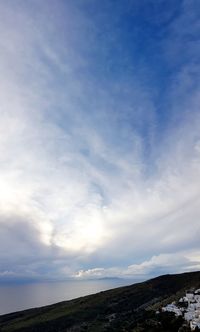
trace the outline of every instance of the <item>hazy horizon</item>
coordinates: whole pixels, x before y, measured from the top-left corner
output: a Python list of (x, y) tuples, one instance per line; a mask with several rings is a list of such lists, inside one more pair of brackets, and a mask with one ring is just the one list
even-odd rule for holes
[(0, 315), (6, 314), (14, 312), (48, 305), (77, 298), (88, 295), (94, 294), (103, 291), (123, 286), (130, 285), (136, 282), (129, 280), (129, 281), (121, 279), (119, 280), (114, 279), (106, 280), (92, 280), (71, 280), (59, 282), (53, 281), (44, 281), (29, 283), (13, 284), (9, 284), (2, 286), (0, 284)]

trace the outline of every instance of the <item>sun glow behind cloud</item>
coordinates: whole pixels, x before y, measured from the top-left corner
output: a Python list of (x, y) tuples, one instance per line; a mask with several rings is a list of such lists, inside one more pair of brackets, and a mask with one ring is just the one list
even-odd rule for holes
[[(168, 11), (154, 12), (154, 22), (149, 21), (152, 13), (148, 6), (146, 14), (135, 14), (142, 9), (138, 1), (131, 4), (127, 1), (123, 8), (119, 2), (111, 16), (111, 8), (103, 2), (100, 9), (94, 8), (90, 3), (53, 1), (49, 6), (33, 0), (29, 5), (24, 1), (12, 2), (0, 3), (0, 66), (2, 79), (0, 92), (1, 110), (0, 135), (0, 204), (1, 276), (45, 278), (117, 276), (150, 275), (171, 271), (177, 271), (199, 268), (199, 242), (200, 194), (199, 183), (200, 169), (199, 68), (196, 64), (200, 46), (193, 43), (184, 26), (191, 27), (191, 34), (195, 36), (198, 30), (195, 3), (186, 1), (178, 5), (179, 12), (173, 17), (176, 5), (169, 6)], [(152, 45), (148, 44), (150, 39), (143, 33), (142, 37), (147, 39), (142, 51), (138, 52), (139, 41), (135, 29), (152, 30)], [(130, 37), (127, 28), (122, 25), (121, 16), (133, 24)], [(183, 43), (189, 46), (181, 59)], [(156, 47), (158, 54), (150, 52), (149, 46)], [(149, 26), (140, 26), (138, 16)], [(157, 64), (153, 63), (152, 55), (158, 57)], [(130, 5), (132, 10), (131, 19), (127, 11)], [(166, 25), (167, 16), (172, 17)], [(92, 9), (96, 14), (90, 16)], [(131, 37), (136, 43), (130, 43)], [(164, 64), (169, 69), (161, 68)]]

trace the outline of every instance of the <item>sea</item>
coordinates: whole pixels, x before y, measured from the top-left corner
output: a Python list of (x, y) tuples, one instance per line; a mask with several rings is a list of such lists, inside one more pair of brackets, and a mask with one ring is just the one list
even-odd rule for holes
[(54, 282), (50, 281), (46, 282), (39, 282), (19, 284), (4, 284), (0, 285), (0, 315), (18, 311), (47, 305), (63, 301), (72, 299), (110, 289), (116, 288), (121, 286), (130, 285), (136, 282), (132, 280), (122, 279), (99, 279), (97, 280), (73, 280)]

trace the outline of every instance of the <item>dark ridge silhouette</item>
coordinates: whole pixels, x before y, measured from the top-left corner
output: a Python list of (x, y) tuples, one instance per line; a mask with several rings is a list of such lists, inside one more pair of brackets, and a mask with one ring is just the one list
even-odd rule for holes
[(171, 314), (160, 315), (159, 321), (156, 317), (155, 311), (165, 304), (177, 299), (183, 295), (187, 289), (193, 287), (200, 288), (200, 271), (180, 274), (170, 275), (165, 275), (143, 282), (102, 292), (72, 300), (42, 307), (18, 312), (0, 316), (0, 332), (7, 332), (18, 331), (27, 332), (42, 332), (46, 331), (59, 332), (81, 332), (85, 331), (92, 332), (99, 332), (104, 331), (108, 332), (117, 331), (127, 331), (134, 332), (147, 331), (151, 332), (156, 331), (166, 331), (170, 332), (177, 331), (188, 331), (187, 326), (183, 326), (182, 318), (176, 318)]

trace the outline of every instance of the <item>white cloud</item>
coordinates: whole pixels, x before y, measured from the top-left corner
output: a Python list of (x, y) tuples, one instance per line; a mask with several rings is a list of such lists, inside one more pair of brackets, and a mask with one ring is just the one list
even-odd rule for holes
[(199, 269), (200, 263), (200, 257), (199, 252), (196, 258), (192, 257), (190, 253), (187, 254), (183, 252), (181, 253), (166, 254), (162, 254), (155, 256), (151, 257), (150, 259), (138, 264), (129, 265), (128, 267), (121, 268), (117, 267), (105, 268), (97, 268), (85, 270), (81, 270), (76, 273), (75, 277), (81, 279), (111, 277), (117, 277), (128, 278), (134, 280), (141, 280), (153, 277), (159, 274), (174, 273), (179, 273), (189, 271), (194, 271)]
[[(58, 277), (71, 275), (78, 271), (78, 277), (91, 277), (118, 275), (150, 274), (162, 268), (172, 271), (178, 260), (182, 262), (179, 268), (190, 266), (191, 262), (183, 256), (172, 258), (172, 253), (184, 250), (196, 251), (199, 245), (200, 191), (198, 182), (200, 174), (199, 131), (200, 121), (198, 113), (199, 98), (198, 85), (192, 88), (194, 68), (193, 57), (174, 77), (167, 96), (173, 112), (182, 117), (178, 125), (173, 115), (173, 123), (163, 134), (160, 143), (156, 139), (156, 109), (150, 90), (138, 78), (119, 79), (116, 84), (92, 81), (90, 70), (90, 57), (85, 55), (88, 50), (87, 36), (93, 24), (92, 20), (84, 17), (71, 3), (68, 8), (69, 15), (68, 20), (63, 16), (61, 8), (54, 11), (37, 2), (33, 12), (23, 4), (20, 10), (9, 2), (0, 4), (0, 41), (2, 49), (0, 56), (1, 81), (0, 86), (1, 119), (0, 128), (0, 222), (1, 250), (0, 259), (4, 267), (3, 274), (11, 270), (16, 259), (16, 269), (21, 276), (26, 269), (26, 275), (48, 276), (53, 265)], [(165, 44), (165, 52), (169, 62), (177, 58), (178, 46), (185, 37), (185, 30), (176, 34), (176, 40)], [(186, 19), (185, 12), (170, 27), (171, 33), (178, 30)], [(81, 266), (105, 266), (104, 262), (112, 268), (81, 269)], [(143, 126), (148, 128), (147, 138), (139, 132)], [(132, 261), (144, 263), (130, 265)], [(124, 270), (119, 267), (123, 265), (129, 266)], [(151, 256), (150, 260), (144, 259)]]

